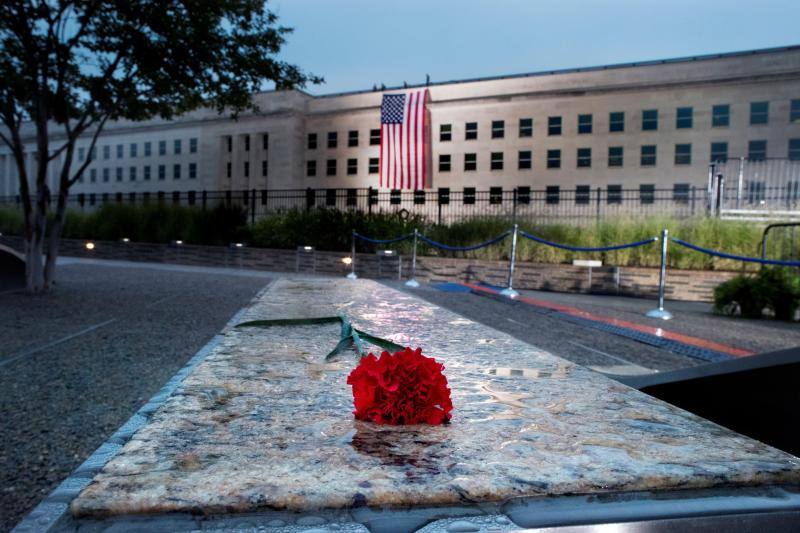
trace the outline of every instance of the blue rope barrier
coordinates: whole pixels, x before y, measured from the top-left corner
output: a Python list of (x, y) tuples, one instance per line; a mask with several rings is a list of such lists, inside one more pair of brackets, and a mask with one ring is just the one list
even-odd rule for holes
[(489, 246), (503, 240), (512, 232), (507, 231), (502, 234), (488, 241), (476, 245), (466, 246), (451, 246), (434, 241), (422, 234), (418, 234), (418, 237), (423, 241), (435, 247), (450, 251), (470, 251)]
[(735, 255), (704, 248), (679, 239), (673, 237), (671, 240), (676, 243), (687, 248), (709, 255), (722, 258), (762, 264), (784, 266), (800, 267), (800, 261), (793, 261), (773, 260), (757, 258)]
[(361, 235), (356, 232), (353, 232), (353, 236), (360, 239), (373, 244), (389, 244), (402, 241), (413, 237), (413, 233), (391, 239), (375, 239), (371, 238)]
[(611, 251), (642, 246), (658, 241), (658, 237), (654, 237), (644, 240), (625, 244), (602, 247), (579, 247), (566, 245), (552, 242), (524, 231), (520, 230), (521, 235), (533, 241), (553, 247), (570, 251), (581, 252), (602, 252)]

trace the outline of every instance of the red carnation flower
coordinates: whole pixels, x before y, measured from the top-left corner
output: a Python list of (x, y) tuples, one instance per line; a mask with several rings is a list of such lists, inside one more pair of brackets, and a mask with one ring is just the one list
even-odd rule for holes
[(449, 421), (452, 404), (446, 378), (443, 374), (444, 365), (429, 357), (423, 355), (420, 348), (413, 350), (407, 348), (392, 354), (384, 351), (379, 358), (371, 353), (361, 359), (358, 365), (348, 377), (347, 383), (352, 385), (355, 408), (355, 418), (380, 424), (400, 425), (407, 424), (439, 424)]

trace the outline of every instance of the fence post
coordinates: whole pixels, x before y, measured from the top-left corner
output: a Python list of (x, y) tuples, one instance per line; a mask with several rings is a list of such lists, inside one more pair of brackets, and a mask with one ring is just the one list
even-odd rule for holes
[(696, 197), (696, 186), (692, 184), (691, 189), (691, 215), (693, 216), (695, 215)]
[(672, 314), (668, 311), (664, 309), (664, 298), (665, 290), (666, 268), (667, 253), (668, 239), (668, 229), (664, 228), (661, 235), (661, 259), (659, 279), (659, 285), (658, 308), (647, 312), (645, 316), (652, 318), (659, 318), (664, 320), (668, 320), (672, 318)]
[(371, 185), (368, 189), (367, 201), (368, 207), (368, 214), (372, 215), (372, 192), (373, 188)]
[(357, 276), (355, 272), (356, 256), (356, 231), (352, 229), (351, 238), (352, 242), (351, 251), (351, 271), (346, 277), (349, 279), (357, 279)]
[(724, 178), (723, 174), (717, 174), (717, 197), (716, 214), (719, 218), (724, 207)]
[(596, 221), (598, 222), (600, 221), (601, 201), (601, 188), (597, 186), (596, 191)]
[(254, 187), (251, 191), (250, 206), (250, 211), (251, 225), (253, 225), (255, 221), (255, 217), (256, 195), (256, 190)]
[(713, 162), (709, 164), (709, 166), (707, 189), (707, 212), (709, 216), (713, 216), (715, 202), (714, 193), (715, 190), (714, 185), (715, 165)]
[(512, 222), (516, 224), (517, 203), (518, 201), (518, 189), (516, 186), (513, 190), (513, 197), (512, 218)]
[(505, 296), (513, 299), (519, 296), (519, 293), (513, 289), (513, 278), (515, 266), (518, 231), (518, 225), (514, 223), (512, 237), (512, 246), (509, 264), (507, 287), (501, 291), (501, 294)]
[(418, 234), (418, 229), (415, 227), (413, 235), (413, 242), (412, 253), (411, 268), (410, 279), (404, 284), (407, 286), (413, 288), (417, 288), (420, 286), (419, 282), (415, 280), (416, 265)]
[(743, 193), (743, 184), (745, 157), (740, 157), (739, 161), (738, 180), (737, 187), (736, 208), (739, 209), (740, 207), (741, 198)]

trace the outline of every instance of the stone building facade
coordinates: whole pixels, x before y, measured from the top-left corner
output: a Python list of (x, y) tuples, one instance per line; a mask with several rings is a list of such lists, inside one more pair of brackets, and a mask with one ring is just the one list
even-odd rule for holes
[[(705, 187), (710, 161), (728, 158), (800, 158), (800, 45), (783, 48), (430, 84), (431, 173), (428, 188), (498, 187), (573, 190), (588, 187), (616, 189)], [(199, 110), (170, 121), (118, 122), (107, 125), (93, 153), (87, 152), (88, 136), (78, 147), (78, 159), (92, 157), (93, 161), (72, 192), (101, 194), (214, 190), (334, 188), (378, 187), (380, 108), (382, 94), (402, 92), (403, 88), (313, 96), (301, 91), (264, 92), (254, 95), (260, 110), (234, 119), (210, 110)], [(16, 170), (6, 147), (0, 147), (0, 196), (14, 196), (18, 190)], [(30, 129), (29, 163), (33, 168), (33, 137)], [(57, 160), (51, 178), (55, 184)]]

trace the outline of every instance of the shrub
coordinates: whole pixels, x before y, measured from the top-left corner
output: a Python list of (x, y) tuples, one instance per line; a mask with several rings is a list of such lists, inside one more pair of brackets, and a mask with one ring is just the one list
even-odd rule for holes
[(732, 316), (738, 314), (745, 318), (762, 318), (765, 309), (770, 310), (775, 318), (782, 320), (793, 320), (800, 303), (800, 275), (787, 268), (777, 268), (763, 267), (756, 275), (740, 275), (716, 287), (714, 291), (714, 307), (715, 311)]

